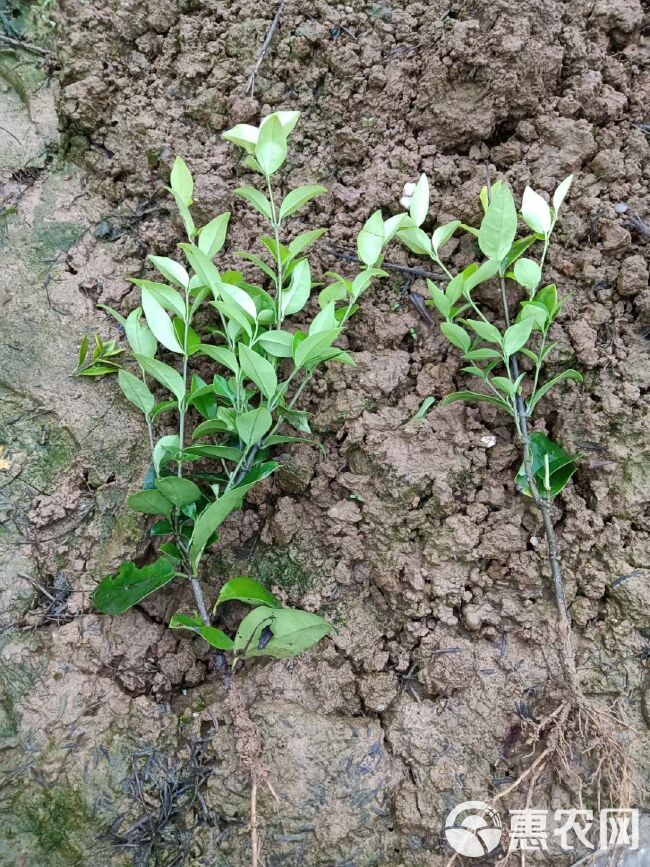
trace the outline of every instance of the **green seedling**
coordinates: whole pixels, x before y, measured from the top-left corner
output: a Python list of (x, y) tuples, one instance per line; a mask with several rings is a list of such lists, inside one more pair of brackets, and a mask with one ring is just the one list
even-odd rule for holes
[[(551, 518), (552, 501), (565, 487), (576, 470), (576, 456), (568, 454), (544, 434), (529, 432), (529, 421), (540, 400), (566, 380), (583, 381), (580, 372), (569, 368), (544, 379), (544, 368), (556, 344), (549, 342), (549, 331), (562, 310), (564, 301), (559, 295), (555, 284), (543, 284), (542, 274), (551, 235), (572, 181), (571, 175), (560, 184), (552, 198), (552, 206), (528, 186), (524, 193), (519, 215), (510, 189), (503, 181), (483, 188), (480, 198), (484, 216), (478, 229), (455, 220), (438, 227), (430, 237), (422, 228), (429, 210), (429, 184), (424, 173), (415, 186), (407, 213), (398, 214), (376, 228), (383, 233), (383, 244), (395, 238), (416, 254), (429, 257), (447, 277), (444, 288), (427, 279), (431, 299), (426, 303), (438, 310), (442, 335), (460, 352), (465, 365), (461, 370), (477, 383), (478, 388), (459, 391), (444, 397), (443, 405), (459, 401), (491, 404), (511, 417), (522, 452), (522, 464), (514, 483), (524, 495), (531, 497), (541, 513), (548, 545), (562, 641), (561, 659), (572, 691), (577, 691), (576, 671), (556, 537)], [(477, 261), (455, 274), (442, 262), (443, 248), (458, 231), (469, 232), (476, 240)], [(499, 286), (498, 315), (493, 314), (493, 300), (483, 291), (493, 282)], [(508, 298), (514, 289), (519, 296), (517, 310), (513, 313)], [(520, 219), (527, 232), (518, 238)]]
[(79, 349), (77, 366), (73, 372), (73, 376), (101, 377), (112, 374), (117, 374), (122, 365), (114, 360), (126, 350), (118, 347), (115, 340), (105, 341), (96, 333), (94, 339), (95, 344), (89, 358), (90, 343), (88, 335), (84, 335)]
[[(319, 311), (308, 325), (292, 321), (308, 307), (314, 285), (307, 250), (324, 232), (322, 227), (300, 232), (289, 243), (282, 241), (287, 221), (315, 197), (326, 191), (321, 186), (306, 186), (291, 190), (279, 201), (273, 180), (287, 157), (287, 139), (299, 119), (299, 112), (277, 112), (264, 119), (259, 127), (237, 125), (223, 136), (245, 150), (244, 166), (261, 175), (263, 190), (246, 185), (234, 191), (266, 220), (271, 232), (260, 237), (261, 256), (247, 251), (236, 254), (260, 272), (260, 282), (251, 283), (240, 270), (219, 270), (213, 260), (224, 249), (230, 216), (225, 212), (199, 228), (192, 217), (194, 182), (187, 165), (178, 156), (171, 171), (170, 188), (188, 239), (178, 244), (179, 260), (156, 255), (148, 257), (160, 276), (156, 279), (132, 279), (141, 292), (141, 305), (126, 318), (109, 309), (124, 330), (133, 364), (117, 370), (118, 383), (125, 397), (144, 414), (152, 462), (141, 489), (127, 499), (131, 510), (156, 517), (149, 532), (159, 544), (160, 558), (145, 567), (125, 562), (116, 575), (104, 577), (91, 597), (97, 610), (109, 614), (120, 614), (177, 578), (191, 583), (197, 612), (174, 614), (170, 628), (193, 631), (214, 648), (233, 653), (234, 662), (254, 656), (290, 657), (310, 648), (333, 628), (321, 617), (301, 610), (283, 607), (267, 589), (251, 578), (237, 578), (224, 584), (212, 613), (208, 611), (199, 577), (207, 552), (218, 537), (219, 527), (243, 502), (248, 492), (280, 466), (271, 457), (276, 445), (312, 441), (307, 412), (301, 406), (301, 397), (317, 369), (327, 362), (353, 363), (351, 357), (335, 345), (373, 277), (383, 273), (374, 267), (382, 246), (365, 242), (363, 229), (358, 243), (367, 246), (363, 268), (352, 281), (336, 274), (318, 294)], [(233, 638), (212, 624), (212, 617), (230, 599), (253, 606)], [(114, 371), (115, 343), (105, 343), (90, 367), (83, 368), (88, 348), (84, 337), (77, 373), (94, 376)]]

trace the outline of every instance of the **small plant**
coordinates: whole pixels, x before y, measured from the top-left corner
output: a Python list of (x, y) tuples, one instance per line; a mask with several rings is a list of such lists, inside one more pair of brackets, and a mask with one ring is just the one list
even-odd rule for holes
[[(300, 233), (286, 245), (281, 238), (286, 221), (325, 189), (310, 185), (291, 190), (278, 203), (272, 180), (287, 158), (287, 138), (298, 121), (299, 112), (277, 112), (264, 119), (259, 127), (237, 125), (223, 136), (245, 150), (244, 166), (262, 175), (265, 191), (244, 185), (234, 192), (263, 216), (271, 229), (259, 240), (270, 261), (246, 251), (236, 254), (259, 269), (263, 285), (249, 283), (240, 270), (218, 270), (213, 259), (224, 248), (230, 215), (224, 212), (199, 229), (192, 218), (193, 176), (179, 156), (171, 171), (170, 190), (184, 225), (188, 241), (177, 244), (185, 263), (161, 256), (148, 256), (161, 280), (132, 279), (141, 292), (141, 305), (126, 318), (107, 308), (124, 329), (134, 363), (130, 371), (110, 360), (120, 350), (99, 340), (90, 366), (84, 367), (88, 346), (84, 337), (77, 374), (98, 375), (116, 371), (122, 394), (144, 414), (152, 462), (141, 490), (127, 498), (131, 510), (156, 517), (149, 534), (162, 542), (158, 560), (143, 566), (125, 562), (115, 576), (104, 577), (91, 596), (97, 610), (117, 615), (177, 578), (190, 582), (197, 611), (173, 615), (169, 627), (193, 631), (215, 648), (233, 653), (233, 662), (255, 656), (290, 657), (308, 649), (333, 629), (322, 617), (301, 610), (281, 607), (277, 599), (257, 581), (246, 577), (233, 578), (222, 587), (212, 613), (227, 601), (237, 600), (253, 606), (233, 638), (214, 625), (199, 580), (201, 566), (223, 520), (240, 507), (247, 493), (279, 466), (270, 457), (275, 445), (311, 441), (308, 417), (299, 400), (316, 370), (326, 362), (353, 363), (346, 353), (334, 345), (378, 269), (373, 267), (382, 250), (365, 227), (358, 240), (365, 266), (352, 282), (338, 275), (318, 295), (320, 310), (307, 326), (299, 327), (291, 321), (307, 307), (314, 286), (306, 250), (326, 229), (318, 228)], [(166, 392), (161, 400), (154, 393), (153, 386)]]
[[(466, 364), (462, 371), (479, 383), (479, 390), (464, 390), (448, 395), (442, 403), (460, 401), (490, 403), (511, 417), (522, 452), (522, 463), (514, 481), (517, 488), (532, 500), (540, 512), (546, 538), (558, 619), (559, 643), (558, 652), (564, 676), (563, 701), (539, 722), (530, 723), (527, 741), (533, 761), (514, 782), (494, 797), (492, 805), (527, 781), (531, 789), (545, 768), (554, 765), (564, 785), (570, 776), (579, 791), (584, 783), (579, 777), (580, 756), (589, 755), (595, 769), (589, 780), (598, 803), (604, 787), (612, 804), (629, 805), (632, 797), (631, 756), (620, 735), (628, 726), (617, 708), (605, 708), (584, 696), (578, 679), (557, 540), (551, 513), (554, 498), (565, 488), (576, 469), (576, 455), (569, 455), (542, 432), (530, 432), (529, 422), (540, 400), (566, 379), (582, 382), (582, 375), (570, 368), (544, 380), (544, 367), (555, 345), (549, 341), (549, 331), (564, 305), (554, 284), (543, 285), (542, 274), (549, 243), (561, 207), (571, 185), (572, 175), (563, 181), (552, 196), (552, 206), (527, 186), (519, 212), (528, 232), (518, 240), (519, 218), (511, 191), (505, 183), (487, 184), (479, 194), (484, 215), (478, 229), (455, 220), (436, 228), (430, 238), (421, 228), (430, 207), (427, 176), (422, 175), (409, 197), (409, 211), (373, 225), (385, 244), (396, 236), (410, 251), (430, 257), (446, 276), (445, 289), (427, 280), (432, 299), (426, 303), (438, 309), (443, 336), (460, 351)], [(442, 262), (441, 250), (458, 229), (474, 235), (481, 258), (456, 275)], [(489, 293), (489, 280), (498, 283), (498, 299)], [(509, 289), (518, 295), (516, 313), (511, 308)], [(542, 250), (537, 259), (525, 254), (539, 244)]]
[[(529, 432), (529, 421), (540, 399), (564, 380), (582, 381), (581, 373), (569, 368), (543, 381), (543, 369), (555, 345), (549, 341), (549, 330), (564, 306), (555, 284), (541, 285), (544, 263), (559, 210), (572, 184), (572, 175), (562, 182), (553, 195), (552, 206), (528, 186), (524, 192), (520, 215), (529, 232), (517, 240), (519, 218), (510, 188), (503, 182), (485, 186), (479, 195), (484, 214), (479, 229), (454, 220), (435, 229), (430, 238), (421, 227), (429, 211), (429, 184), (424, 173), (411, 192), (408, 212), (390, 218), (384, 226), (384, 242), (396, 236), (410, 251), (427, 256), (441, 269), (448, 281), (444, 290), (427, 279), (431, 300), (426, 303), (436, 308), (442, 320), (440, 327), (443, 336), (460, 351), (466, 364), (461, 370), (484, 386), (481, 390), (463, 390), (446, 396), (443, 405), (457, 401), (490, 403), (511, 416), (522, 452), (522, 464), (515, 481), (517, 488), (533, 500), (541, 513), (548, 546), (562, 645), (560, 655), (572, 696), (579, 693), (557, 541), (551, 517), (552, 500), (563, 490), (576, 470), (576, 456), (570, 455), (541, 432)], [(442, 261), (442, 248), (459, 229), (475, 235), (482, 258), (454, 275)], [(499, 313), (495, 317), (490, 303), (477, 299), (477, 288), (494, 279), (499, 283)], [(507, 292), (514, 287), (519, 295), (518, 310), (512, 315)], [(526, 255), (537, 244), (542, 248), (537, 260)]]

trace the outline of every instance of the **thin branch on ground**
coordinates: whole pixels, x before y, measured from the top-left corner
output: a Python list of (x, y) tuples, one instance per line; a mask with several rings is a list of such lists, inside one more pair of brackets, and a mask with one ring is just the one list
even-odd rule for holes
[(49, 58), (53, 56), (51, 52), (23, 40), (14, 38), (0, 33), (0, 43), (21, 49), (45, 58)]
[[(405, 266), (401, 264), (383, 261), (380, 267), (383, 269), (391, 270), (413, 276), (415, 278), (428, 278), (434, 280), (447, 282), (448, 278), (442, 272), (436, 273), (421, 268)], [(361, 261), (355, 254), (341, 247), (328, 247), (327, 250), (337, 258), (346, 261), (357, 263)]]
[(283, 0), (281, 0), (277, 8), (273, 19), (260, 50), (256, 61), (247, 81), (245, 92), (249, 97), (254, 95), (255, 84), (256, 78), (267, 53), (274, 35), (279, 26), (283, 8)]

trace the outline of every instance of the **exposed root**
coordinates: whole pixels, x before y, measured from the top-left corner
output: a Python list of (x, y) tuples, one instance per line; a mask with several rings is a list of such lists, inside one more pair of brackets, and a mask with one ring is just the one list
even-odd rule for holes
[[(608, 707), (597, 704), (581, 694), (570, 701), (563, 702), (538, 723), (528, 723), (526, 741), (529, 751), (524, 758), (531, 760), (523, 772), (506, 788), (497, 794), (488, 804), (493, 807), (526, 784), (525, 809), (532, 804), (537, 783), (545, 772), (553, 771), (561, 782), (576, 793), (577, 803), (583, 808), (583, 794), (586, 789), (590, 799), (600, 811), (603, 802), (621, 808), (630, 806), (637, 793), (631, 770), (631, 759), (627, 744), (620, 736), (621, 732), (632, 730), (616, 704)], [(522, 852), (508, 852), (494, 867), (505, 867), (514, 856), (522, 856)], [(460, 857), (457, 852), (446, 862), (446, 867), (452, 867)], [(585, 767), (586, 762), (590, 764), (590, 773)], [(544, 748), (536, 754), (539, 745)]]
[(266, 785), (275, 800), (279, 800), (268, 778), (269, 770), (263, 758), (263, 745), (257, 728), (250, 715), (246, 701), (234, 680), (229, 689), (226, 704), (233, 720), (236, 751), (240, 764), (247, 774), (251, 782), (250, 816), (251, 867), (258, 867), (261, 846), (257, 808), (257, 800), (259, 785)]

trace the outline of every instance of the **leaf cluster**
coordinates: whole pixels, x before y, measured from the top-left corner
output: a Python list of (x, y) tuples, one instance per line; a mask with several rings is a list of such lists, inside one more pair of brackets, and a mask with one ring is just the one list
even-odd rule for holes
[[(455, 219), (436, 228), (430, 237), (422, 227), (429, 210), (429, 183), (424, 173), (414, 188), (408, 213), (401, 213), (385, 221), (381, 229), (384, 245), (394, 237), (415, 254), (427, 256), (445, 273), (448, 282), (444, 288), (427, 279), (431, 300), (426, 303), (435, 307), (441, 318), (440, 329), (446, 340), (460, 351), (465, 364), (462, 371), (483, 385), (482, 390), (467, 389), (447, 395), (442, 404), (458, 401), (489, 403), (512, 416), (521, 438), (522, 417), (527, 420), (543, 396), (564, 380), (582, 381), (581, 373), (567, 368), (542, 382), (542, 370), (555, 344), (549, 341), (549, 332), (564, 304), (555, 284), (542, 285), (543, 268), (552, 232), (555, 227), (560, 209), (572, 183), (572, 175), (559, 184), (550, 206), (540, 194), (527, 187), (518, 213), (511, 190), (505, 182), (497, 182), (489, 189), (485, 186), (480, 195), (483, 217), (477, 228)], [(563, 460), (565, 469), (573, 462), (569, 455), (558, 458), (557, 446), (541, 434), (531, 437), (531, 452), (546, 468), (541, 489), (552, 497), (567, 484), (572, 472), (549, 472), (548, 462)], [(521, 299), (514, 320), (503, 325), (477, 297), (476, 290), (484, 284), (498, 280), (504, 300), (509, 285), (517, 286)], [(468, 232), (476, 239), (477, 260), (454, 275), (442, 260), (442, 249), (458, 231)], [(516, 360), (518, 355), (529, 360), (528, 368), (520, 373)], [(530, 250), (541, 245), (539, 258), (531, 257)], [(518, 238), (520, 219), (527, 232)], [(524, 492), (530, 493), (527, 485), (520, 485)]]
[[(299, 399), (316, 370), (326, 362), (353, 363), (349, 355), (335, 345), (378, 269), (369, 261), (352, 280), (335, 273), (317, 295), (318, 311), (307, 325), (291, 320), (300, 314), (302, 323), (315, 286), (307, 250), (326, 231), (320, 227), (301, 232), (288, 243), (281, 240), (286, 221), (325, 190), (319, 186), (300, 186), (278, 199), (273, 180), (287, 157), (287, 138), (298, 121), (299, 112), (275, 112), (256, 127), (240, 123), (223, 135), (245, 151), (244, 165), (262, 176), (261, 188), (243, 185), (234, 194), (257, 210), (270, 229), (259, 238), (260, 251), (240, 251), (235, 255), (254, 266), (260, 277), (251, 282), (241, 270), (219, 269), (214, 260), (226, 244), (230, 213), (221, 214), (199, 227), (193, 215), (194, 178), (181, 157), (175, 158), (169, 186), (187, 237), (178, 246), (178, 257), (148, 256), (157, 278), (131, 280), (140, 290), (141, 304), (126, 317), (108, 309), (123, 328), (133, 364), (117, 371), (118, 384), (126, 399), (144, 414), (153, 459), (142, 489), (128, 497), (128, 505), (137, 512), (158, 518), (149, 532), (160, 541), (160, 560), (140, 569), (129, 563), (101, 582), (94, 595), (95, 607), (110, 614), (125, 610), (175, 577), (194, 579), (225, 518), (240, 507), (247, 493), (279, 466), (270, 455), (277, 444), (311, 441), (308, 416)], [(232, 650), (236, 656), (275, 655), (304, 644), (303, 639), (289, 636), (305, 628), (313, 643), (325, 634), (323, 625), (273, 603), (270, 594), (263, 608), (273, 637), (261, 648), (253, 629), (244, 645), (237, 637), (222, 649)], [(202, 601), (198, 596), (199, 618), (175, 615), (173, 628), (191, 628), (213, 644), (217, 631), (201, 613)], [(100, 355), (92, 360), (95, 368), (108, 365)], [(81, 366), (87, 349), (82, 343)]]

